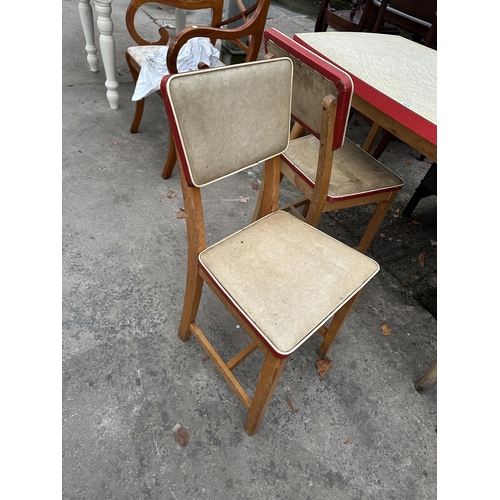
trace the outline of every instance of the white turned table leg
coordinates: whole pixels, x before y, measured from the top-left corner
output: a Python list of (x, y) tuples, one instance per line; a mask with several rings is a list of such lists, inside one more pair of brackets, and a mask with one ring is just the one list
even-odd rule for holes
[(79, 10), (80, 18), (85, 38), (86, 44), (85, 48), (87, 53), (87, 60), (92, 72), (98, 72), (98, 64), (97, 49), (95, 43), (94, 35), (93, 16), (92, 9), (89, 3), (90, 0), (79, 0)]
[(119, 94), (118, 93), (118, 84), (116, 80), (116, 65), (115, 42), (112, 35), (113, 31), (113, 23), (111, 19), (111, 4), (112, 0), (95, 0), (95, 7), (97, 14), (97, 24), (100, 34), (99, 40), (102, 58), (106, 76), (107, 97), (112, 109), (118, 109)]
[(176, 33), (178, 33), (183, 30), (186, 26), (186, 10), (178, 8), (176, 8), (175, 11), (175, 25)]

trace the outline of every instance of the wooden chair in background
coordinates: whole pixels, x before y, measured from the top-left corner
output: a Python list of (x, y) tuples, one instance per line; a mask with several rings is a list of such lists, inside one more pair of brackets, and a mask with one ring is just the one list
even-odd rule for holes
[[(142, 64), (148, 52), (156, 50), (161, 45), (169, 45), (166, 64), (171, 75), (177, 73), (177, 57), (182, 46), (190, 39), (197, 37), (208, 37), (215, 46), (216, 40), (230, 40), (246, 53), (245, 62), (253, 61), (257, 59), (260, 48), (270, 0), (257, 0), (250, 8), (245, 8), (240, 0), (236, 0), (241, 9), (241, 13), (226, 20), (222, 20), (224, 0), (132, 0), (128, 7), (126, 15), (126, 25), (131, 36), (138, 45), (127, 49), (126, 57), (134, 82), (137, 82)], [(158, 30), (161, 39), (154, 41), (147, 41), (139, 34), (135, 25), (137, 11), (147, 3), (160, 4), (178, 9), (191, 10), (212, 9), (212, 17), (210, 26), (188, 26), (177, 34), (170, 41), (168, 32), (164, 27)], [(175, 165), (175, 151), (171, 136), (168, 157), (162, 173), (164, 179), (169, 178)], [(137, 133), (143, 115), (145, 98), (136, 102), (136, 109), (132, 124), (130, 129), (131, 133)], [(241, 19), (244, 23), (236, 28), (225, 27)]]
[[(379, 271), (378, 263), (285, 212), (277, 211), (280, 173), (278, 156), (288, 147), (292, 85), (292, 64), (289, 59), (280, 58), (179, 74), (163, 77), (161, 90), (174, 139), (184, 199), (188, 244), (186, 290), (178, 335), (184, 342), (193, 334), (248, 411), (245, 430), (251, 436), (257, 431), (288, 358), (317, 331), (324, 337), (318, 352), (321, 357), (325, 356), (362, 288)], [(261, 162), (265, 161), (261, 211), (262, 218), (206, 249), (204, 217), (200, 188)], [(216, 349), (199, 326), (197, 316), (204, 282), (212, 290), (250, 337), (251, 343), (228, 361), (223, 360), (224, 348)], [(264, 354), (264, 362), (252, 397), (232, 371), (257, 348)], [(329, 326), (324, 325), (333, 316)]]
[[(136, 24), (138, 18), (137, 15), (142, 6), (149, 4), (157, 4), (181, 10), (191, 10), (212, 9), (212, 17), (211, 24), (214, 26), (222, 21), (223, 9), (223, 0), (201, 0), (197, 1), (181, 0), (131, 0), (126, 11), (126, 24), (128, 32), (137, 45), (127, 48), (125, 56), (134, 82), (137, 82), (142, 65), (148, 54), (158, 49), (158, 46), (164, 46), (168, 44), (170, 39), (170, 35), (166, 28), (160, 27), (158, 31), (160, 38), (152, 41), (146, 39), (139, 33)], [(145, 102), (145, 98), (136, 102), (136, 108), (132, 124), (130, 129), (131, 133), (137, 133), (142, 118)]]
[[(330, 27), (338, 31), (360, 31), (371, 30), (377, 18), (378, 9), (374, 4), (373, 0), (352, 0), (351, 9), (342, 9), (338, 10), (334, 9), (330, 0), (322, 0), (315, 25), (314, 32), (324, 32)], [(385, 23), (381, 26), (380, 31), (387, 34), (399, 34), (399, 29), (389, 23)]]
[[(264, 33), (267, 53), (276, 57), (290, 57), (294, 64), (294, 81), (292, 110), (291, 114), (296, 123), (292, 132), (290, 145), (281, 156), (281, 172), (306, 198), (283, 207), (316, 227), (323, 212), (375, 203), (375, 209), (357, 248), (362, 253), (366, 252), (397, 193), (403, 185), (404, 181), (344, 136), (348, 119), (352, 94), (352, 82), (349, 75), (275, 29), (269, 29)], [(258, 219), (261, 215), (258, 203), (253, 218)], [(307, 130), (310, 134), (302, 135)], [(302, 206), (302, 213), (297, 209)]]
[[(167, 58), (167, 65), (170, 73), (173, 74), (177, 73), (177, 57), (182, 46), (190, 39), (197, 37), (207, 37), (211, 39), (214, 44), (216, 40), (229, 40), (239, 48), (246, 56), (243, 62), (248, 62), (257, 60), (260, 49), (268, 11), (271, 0), (257, 0), (247, 9), (241, 0), (235, 0), (240, 10), (240, 13), (219, 23), (215, 26), (206, 26), (188, 27), (174, 37), (170, 43)], [(237, 27), (227, 27), (231, 25)]]
[(417, 1), (407, 0), (373, 0), (373, 3), (378, 9), (377, 17), (373, 27), (372, 32), (380, 32), (384, 24), (388, 22), (397, 26), (413, 36), (414, 41), (425, 41), (425, 46), (432, 46), (436, 41), (437, 5), (437, 0), (421, 0)]

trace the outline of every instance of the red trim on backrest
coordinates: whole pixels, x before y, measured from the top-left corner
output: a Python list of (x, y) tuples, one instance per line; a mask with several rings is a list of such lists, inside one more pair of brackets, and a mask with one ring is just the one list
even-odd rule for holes
[[(336, 119), (335, 118), (333, 149), (339, 149), (343, 144), (349, 114), (352, 96), (354, 89), (353, 83), (350, 75), (346, 72), (315, 53), (296, 41), (288, 37), (274, 28), (270, 28), (264, 32), (265, 47), (267, 53), (267, 44), (268, 40), (272, 41), (278, 46), (285, 50), (308, 66), (312, 68), (327, 79), (333, 82), (338, 89)], [(302, 123), (299, 117), (292, 117), (311, 132), (307, 124)]]
[(160, 88), (165, 106), (166, 113), (168, 117), (170, 126), (170, 132), (173, 136), (177, 153), (181, 156), (177, 158), (180, 168), (183, 168), (184, 173), (188, 184), (193, 186), (194, 184), (190, 174), (189, 168), (187, 168), (187, 162), (181, 140), (174, 114), (166, 87), (168, 79), (175, 75), (169, 74), (163, 77), (160, 84)]

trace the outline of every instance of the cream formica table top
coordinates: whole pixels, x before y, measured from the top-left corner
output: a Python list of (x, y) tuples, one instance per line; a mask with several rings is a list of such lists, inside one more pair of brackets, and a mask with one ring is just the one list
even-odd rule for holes
[(414, 42), (400, 36), (374, 33), (337, 32), (300, 33), (293, 36), (295, 40), (349, 73), (353, 80), (355, 94), (427, 141), (432, 145), (437, 146), (437, 51)]

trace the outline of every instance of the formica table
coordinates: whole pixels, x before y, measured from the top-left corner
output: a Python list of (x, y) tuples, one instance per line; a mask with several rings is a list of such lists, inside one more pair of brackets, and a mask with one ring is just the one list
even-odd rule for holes
[(354, 83), (354, 93), (351, 106), (375, 122), (379, 127), (374, 127), (364, 146), (365, 150), (369, 151), (379, 129), (384, 128), (409, 145), (435, 162), (437, 161), (437, 51), (399, 36), (374, 33), (340, 32), (295, 33), (295, 40), (349, 73)]

